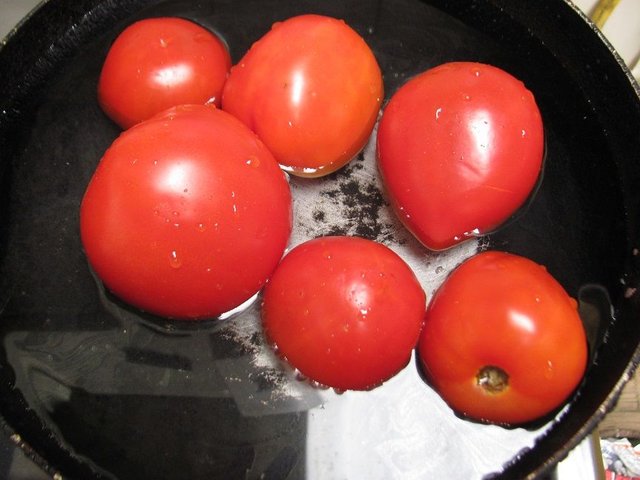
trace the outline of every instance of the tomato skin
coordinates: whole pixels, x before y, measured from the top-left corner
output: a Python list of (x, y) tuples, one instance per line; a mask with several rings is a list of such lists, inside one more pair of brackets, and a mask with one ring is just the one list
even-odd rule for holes
[(262, 320), (266, 336), (276, 347), (279, 354), (304, 375), (320, 384), (342, 390), (366, 390), (376, 387), (405, 367), (417, 342), (425, 311), (426, 296), (412, 271), (400, 257), (384, 245), (358, 237), (333, 236), (314, 239), (297, 246), (286, 255), (265, 288), (263, 295)]
[[(512, 254), (488, 251), (474, 256), (454, 270), (433, 297), (428, 309), (418, 348), (419, 358), (427, 377), (446, 402), (455, 410), (470, 418), (484, 422), (515, 425), (539, 419), (561, 405), (579, 384), (585, 371), (588, 354), (586, 336), (577, 309), (577, 303), (543, 267), (528, 259)], [(477, 373), (486, 366), (499, 368), (508, 375), (508, 385), (504, 390), (492, 393), (477, 383)]]
[(393, 207), (404, 225), (430, 250), (443, 250), (471, 237), (482, 235), (496, 229), (524, 204), (537, 182), (542, 169), (544, 150), (544, 136), (542, 118), (532, 93), (518, 80), (502, 70), (492, 66), (470, 62), (454, 62), (435, 67), (411, 79), (396, 92), (384, 110), (378, 131), (377, 148), (379, 167)]
[(269, 32), (256, 42), (240, 61), (233, 67), (223, 92), (222, 108), (238, 117), (258, 134), (284, 168), (295, 175), (311, 177), (325, 175), (339, 169), (356, 155), (365, 145), (375, 124), (384, 93), (381, 71), (373, 54), (364, 39), (342, 21), (333, 18), (316, 15), (302, 15), (274, 24)]
[(249, 129), (230, 115), (212, 106), (178, 106), (137, 125), (121, 134), (104, 154), (88, 186), (82, 201), (80, 213), (81, 239), (90, 264), (109, 290), (127, 302), (141, 309), (161, 316), (178, 319), (213, 318), (241, 304), (261, 289), (283, 254), (292, 226), (291, 195), (285, 176), (269, 151)]
[(213, 103), (219, 107), (223, 86), (231, 66), (231, 60), (227, 47), (215, 34), (192, 22), (181, 18), (166, 17), (144, 19), (130, 25), (116, 38), (107, 55), (100, 75), (98, 87), (98, 99), (102, 108), (109, 117), (124, 129), (149, 118), (166, 109), (177, 105)]

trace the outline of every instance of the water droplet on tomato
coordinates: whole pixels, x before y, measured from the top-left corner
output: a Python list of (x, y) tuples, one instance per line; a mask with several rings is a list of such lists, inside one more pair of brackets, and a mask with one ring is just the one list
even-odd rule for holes
[(245, 162), (245, 164), (251, 167), (256, 168), (260, 166), (260, 159), (255, 156), (249, 156)]
[(309, 383), (309, 385), (314, 388), (320, 390), (328, 390), (329, 388), (328, 386), (317, 381), (311, 380), (307, 382)]
[(209, 38), (209, 35), (204, 33), (198, 33), (194, 36), (194, 40), (197, 42), (207, 42)]
[(172, 268), (177, 269), (181, 267), (182, 265), (182, 261), (179, 257), (177, 252), (174, 250), (172, 250), (169, 255), (169, 263)]
[(265, 226), (262, 226), (256, 233), (256, 239), (257, 239), (261, 240), (266, 238), (268, 236), (269, 232), (269, 227)]
[(206, 231), (206, 225), (203, 223), (198, 223), (196, 227), (198, 231), (202, 232)]
[(442, 112), (442, 108), (440, 107), (438, 107), (435, 112), (435, 119), (438, 120), (439, 120), (440, 117)]
[[(286, 165), (280, 164), (280, 168), (281, 167), (285, 174), (290, 173), (297, 175), (303, 176), (312, 177), (318, 176), (318, 172), (320, 172), (324, 167), (297, 167)], [(289, 181), (288, 177), (286, 181)]]
[(343, 395), (346, 391), (345, 389), (335, 388), (333, 388), (334, 393), (338, 395)]
[(554, 367), (553, 363), (549, 360), (547, 362), (547, 367), (544, 373), (545, 378), (550, 379), (554, 377)]

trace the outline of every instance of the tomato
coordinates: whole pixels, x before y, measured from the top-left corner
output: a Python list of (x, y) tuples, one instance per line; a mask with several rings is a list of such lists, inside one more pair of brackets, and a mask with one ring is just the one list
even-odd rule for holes
[(290, 190), (284, 174), (269, 151), (250, 130), (234, 117), (212, 106), (197, 105), (173, 108), (135, 126), (121, 134), (104, 154), (85, 192), (80, 211), (81, 239), (89, 261), (97, 275), (112, 292), (130, 304), (157, 315), (179, 319), (213, 318), (243, 303), (261, 289), (283, 255), (292, 226)]
[(381, 72), (373, 53), (361, 36), (342, 21), (329, 17), (314, 15), (302, 15), (274, 24), (271, 30), (255, 43), (238, 64), (233, 67), (223, 92), (222, 108), (237, 116), (258, 134), (286, 170), (299, 176), (321, 176), (335, 171), (352, 159), (365, 145), (375, 124), (383, 95), (383, 85)]
[(532, 93), (518, 80), (506, 72), (493, 66), (469, 62), (454, 62), (435, 67), (411, 79), (394, 94), (385, 109), (378, 129), (377, 150), (380, 171), (394, 209), (405, 226), (427, 247), (433, 250), (446, 249), (468, 238), (485, 234), (497, 228), (524, 204), (536, 184), (542, 169), (544, 146), (542, 118)]
[(263, 295), (262, 320), (266, 336), (288, 363), (311, 380), (339, 390), (365, 390), (375, 388), (405, 367), (417, 342), (425, 311), (426, 296), (410, 268), (398, 255), (382, 244), (359, 237), (329, 236), (308, 241), (296, 247), (285, 256), (265, 288)]
[(219, 107), (222, 89), (231, 65), (231, 60), (226, 46), (215, 34), (192, 22), (184, 19), (168, 17), (144, 19), (129, 26), (118, 36), (108, 52), (99, 78), (98, 97), (100, 105), (110, 118), (125, 129), (166, 109), (177, 105), (213, 103)]
[(577, 303), (543, 267), (528, 259), (512, 254), (490, 251), (479, 254), (464, 262), (452, 272), (431, 300), (418, 347), (420, 362), (429, 381), (454, 410), (472, 419), (499, 424), (521, 424), (541, 418), (560, 406), (580, 383), (586, 367), (587, 345), (585, 332), (577, 311)]

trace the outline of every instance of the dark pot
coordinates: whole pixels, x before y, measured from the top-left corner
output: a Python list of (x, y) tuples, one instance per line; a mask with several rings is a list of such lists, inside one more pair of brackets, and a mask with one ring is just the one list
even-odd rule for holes
[[(640, 102), (638, 86), (602, 35), (567, 1), (508, 0), (275, 1), (48, 0), (29, 16), (0, 49), (0, 368), (0, 413), (8, 433), (18, 434), (27, 453), (48, 472), (68, 478), (306, 478), (311, 472), (313, 455), (308, 438), (320, 409), (320, 393), (294, 383), (268, 359), (256, 360), (267, 351), (258, 330), (242, 329), (256, 319), (255, 307), (230, 321), (184, 326), (149, 317), (122, 304), (102, 290), (89, 271), (78, 236), (78, 209), (85, 187), (101, 155), (120, 131), (101, 111), (96, 101), (96, 81), (109, 44), (128, 23), (147, 16), (176, 15), (191, 18), (217, 31), (228, 41), (234, 61), (274, 22), (299, 13), (314, 12), (340, 17), (361, 33), (373, 49), (384, 72), (387, 98), (411, 75), (450, 60), (474, 60), (498, 65), (523, 80), (536, 96), (546, 125), (547, 153), (543, 183), (525, 213), (486, 239), (484, 246), (519, 253), (543, 264), (578, 301), (590, 336), (591, 360), (583, 383), (562, 412), (534, 430), (532, 443), (479, 473), (506, 479), (544, 476), (610, 412), (640, 358), (639, 228), (640, 212)], [(414, 452), (427, 466), (449, 455), (459, 471), (468, 471), (469, 453), (445, 437), (446, 450)], [(344, 454), (321, 465), (328, 479), (345, 472)], [(347, 419), (328, 432), (343, 442), (357, 426)], [(347, 169), (324, 180), (339, 185), (353, 172)], [(381, 203), (381, 195), (358, 195), (358, 201)], [(418, 443), (439, 431), (424, 431), (414, 438)], [(374, 228), (364, 232), (374, 239), (379, 232)], [(425, 255), (435, 265), (442, 257)], [(300, 388), (296, 396), (282, 388)], [(377, 451), (389, 451), (389, 446), (380, 444)]]

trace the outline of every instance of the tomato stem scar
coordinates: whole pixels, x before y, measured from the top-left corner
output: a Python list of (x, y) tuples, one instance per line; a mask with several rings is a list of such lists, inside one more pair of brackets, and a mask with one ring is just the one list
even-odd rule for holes
[(505, 371), (498, 367), (489, 365), (481, 368), (478, 372), (476, 376), (477, 385), (484, 389), (487, 393), (494, 394), (500, 393), (508, 387), (509, 377)]

